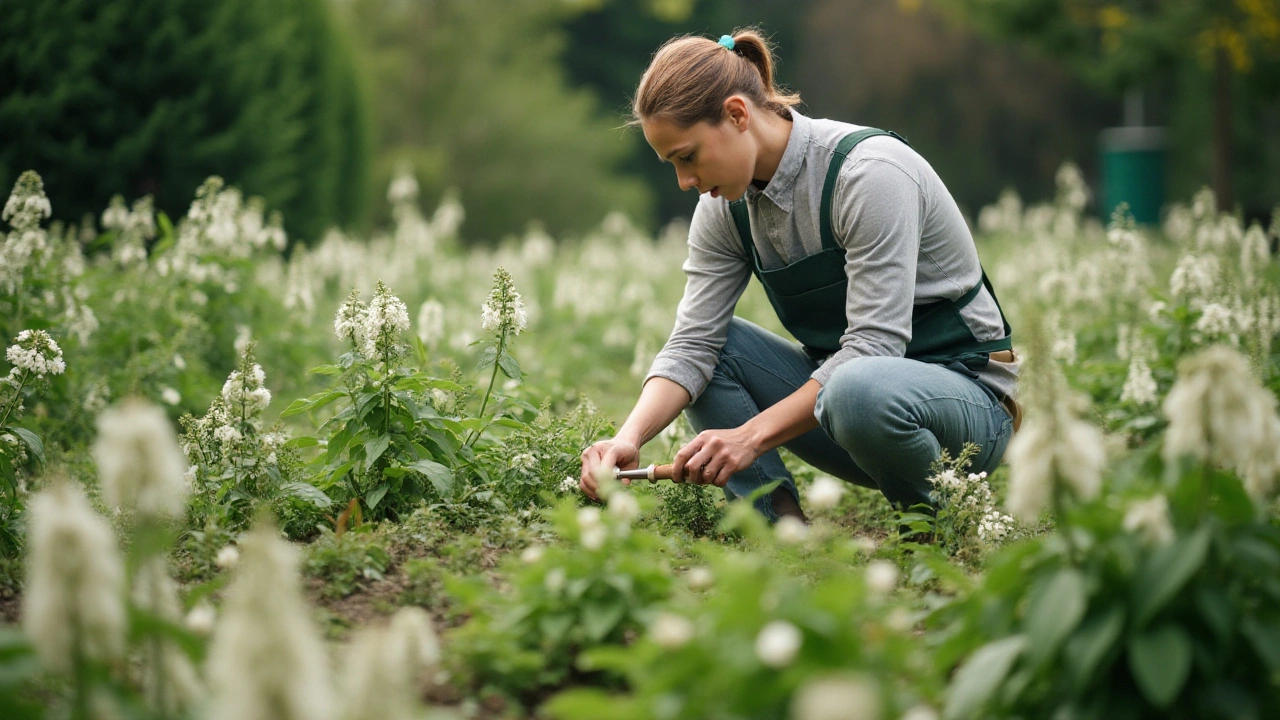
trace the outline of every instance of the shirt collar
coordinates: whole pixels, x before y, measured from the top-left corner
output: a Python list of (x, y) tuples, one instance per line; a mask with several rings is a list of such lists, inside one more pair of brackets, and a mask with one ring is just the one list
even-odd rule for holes
[(785, 212), (791, 212), (794, 186), (803, 165), (811, 136), (811, 120), (791, 109), (792, 126), (787, 145), (774, 175), (762, 191), (753, 187), (748, 191), (753, 194), (762, 193), (780, 209)]

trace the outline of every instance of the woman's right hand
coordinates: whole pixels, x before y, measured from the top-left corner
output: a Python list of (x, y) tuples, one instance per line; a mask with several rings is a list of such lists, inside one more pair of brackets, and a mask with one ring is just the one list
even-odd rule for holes
[(588, 447), (581, 455), (582, 463), (580, 489), (594, 500), (599, 500), (598, 493), (599, 488), (596, 475), (597, 469), (603, 467), (611, 471), (615, 468), (626, 470), (638, 467), (639, 449), (637, 445), (628, 441), (613, 438), (613, 439), (599, 441)]

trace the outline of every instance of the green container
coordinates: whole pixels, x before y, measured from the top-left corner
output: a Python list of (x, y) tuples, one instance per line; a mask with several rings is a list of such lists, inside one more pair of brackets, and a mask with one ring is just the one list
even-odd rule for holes
[(1140, 224), (1158, 224), (1164, 199), (1165, 153), (1164, 129), (1159, 127), (1139, 127), (1111, 127), (1101, 132), (1101, 172), (1102, 202), (1099, 208), (1104, 222), (1109, 220), (1114, 209), (1122, 202), (1127, 203), (1136, 222)]

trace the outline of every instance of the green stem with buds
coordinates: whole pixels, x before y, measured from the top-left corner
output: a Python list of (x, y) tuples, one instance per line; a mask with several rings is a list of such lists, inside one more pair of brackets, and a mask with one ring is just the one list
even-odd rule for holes
[(14, 395), (14, 398), (5, 411), (4, 415), (0, 420), (0, 428), (5, 426), (12, 412), (22, 400), (21, 392), (26, 382), (30, 375), (30, 370), (24, 370)]
[[(498, 346), (494, 357), (493, 368), (486, 392), (483, 398), (481, 407), (477, 415), (477, 419), (483, 418), (486, 407), (494, 386), (499, 368), (499, 362), (505, 350), (507, 331), (506, 327), (504, 326), (499, 336)], [(465, 445), (469, 446), (480, 435), (478, 426), (468, 437)]]

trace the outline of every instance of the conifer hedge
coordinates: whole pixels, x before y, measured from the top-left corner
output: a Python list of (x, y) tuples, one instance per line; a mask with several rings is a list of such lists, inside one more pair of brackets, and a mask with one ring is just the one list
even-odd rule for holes
[(8, 188), (25, 168), (40, 171), (59, 218), (78, 221), (84, 213), (100, 213), (114, 193), (134, 197), (153, 193), (158, 207), (173, 216), (183, 214), (196, 187), (209, 175), (217, 173), (249, 194), (264, 196), (269, 208), (282, 210), (292, 240), (314, 240), (330, 223), (356, 224), (363, 214), (368, 172), (369, 125), (362, 112), (361, 87), (349, 47), (322, 0), (9, 0), (0, 11), (0, 187)]

